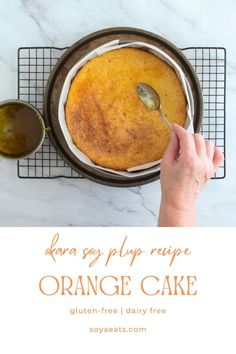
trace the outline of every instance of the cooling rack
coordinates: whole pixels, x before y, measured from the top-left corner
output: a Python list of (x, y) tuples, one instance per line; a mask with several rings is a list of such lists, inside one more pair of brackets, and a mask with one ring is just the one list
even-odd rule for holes
[[(226, 146), (225, 135), (225, 103), (226, 81), (226, 49), (218, 47), (189, 47), (181, 49), (187, 58), (188, 58), (199, 78), (203, 94), (204, 108), (201, 132), (204, 137), (212, 141), (221, 151), (225, 155)], [(58, 60), (67, 48), (43, 47), (23, 47), (18, 49), (18, 98), (27, 101), (35, 106), (43, 114), (43, 106), (44, 90), (51, 71)], [(70, 178), (83, 178), (63, 161), (57, 153), (47, 135), (40, 150), (28, 158), (18, 161), (17, 166), (17, 173), (19, 178), (57, 178), (61, 177)], [(226, 158), (213, 178), (218, 179), (224, 178), (226, 174)]]

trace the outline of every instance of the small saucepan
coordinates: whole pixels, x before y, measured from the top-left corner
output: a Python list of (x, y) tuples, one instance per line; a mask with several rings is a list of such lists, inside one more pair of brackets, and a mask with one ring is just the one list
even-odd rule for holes
[(17, 160), (25, 158), (36, 152), (41, 146), (44, 140), (46, 128), (45, 127), (44, 121), (39, 111), (33, 106), (27, 102), (19, 100), (8, 100), (0, 103), (0, 157)]

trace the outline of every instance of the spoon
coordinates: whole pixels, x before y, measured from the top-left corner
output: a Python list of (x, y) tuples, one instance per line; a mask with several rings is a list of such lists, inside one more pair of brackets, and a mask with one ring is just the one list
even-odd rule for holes
[(152, 87), (147, 84), (139, 82), (137, 85), (137, 92), (139, 97), (146, 107), (151, 110), (157, 110), (159, 113), (161, 117), (171, 130), (172, 129), (173, 129), (171, 124), (165, 116), (162, 111), (161, 106), (161, 100), (159, 95)]

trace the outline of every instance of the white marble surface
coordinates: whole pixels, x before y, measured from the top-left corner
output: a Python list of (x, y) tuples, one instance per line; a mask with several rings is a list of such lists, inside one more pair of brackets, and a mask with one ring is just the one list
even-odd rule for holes
[[(236, 149), (236, 112), (235, 108), (236, 96), (236, 52), (235, 47), (236, 29), (235, 24), (236, 2), (232, 0), (219, 1), (211, 0), (119, 0), (20, 0), (0, 0), (0, 101), (17, 97), (16, 84), (16, 51), (19, 46), (68, 46), (83, 36), (99, 29), (116, 26), (127, 26), (141, 28), (152, 31), (165, 37), (180, 47), (193, 46), (226, 46), (228, 59), (227, 70), (227, 178), (223, 180), (211, 181), (205, 189), (198, 202), (198, 225), (211, 226), (236, 226), (236, 163), (235, 159)], [(23, 180), (16, 177), (16, 163), (0, 159), (0, 226), (155, 226), (160, 198), (160, 186), (159, 181), (138, 188), (120, 189), (107, 187), (95, 184), (87, 180)]]

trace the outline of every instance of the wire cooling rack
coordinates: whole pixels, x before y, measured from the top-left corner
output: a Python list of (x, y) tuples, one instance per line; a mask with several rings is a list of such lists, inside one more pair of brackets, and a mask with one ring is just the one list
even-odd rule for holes
[[(205, 138), (211, 140), (217, 146), (218, 146), (225, 157), (225, 106), (226, 72), (226, 52), (224, 48), (212, 47), (189, 47), (182, 50), (193, 66), (199, 78), (203, 93), (204, 103), (204, 111), (201, 132)], [(43, 108), (44, 90), (51, 71), (58, 60), (67, 48), (41, 47), (24, 47), (18, 49), (18, 98), (29, 102), (38, 108), (38, 109), (43, 114)], [(60, 157), (52, 145), (47, 135), (40, 150), (28, 158), (18, 161), (17, 169), (18, 177), (23, 178), (56, 178), (60, 177), (73, 178), (82, 178), (78, 173), (71, 169)], [(224, 178), (226, 174), (226, 165), (225, 160), (217, 172), (214, 178), (219, 179)]]

